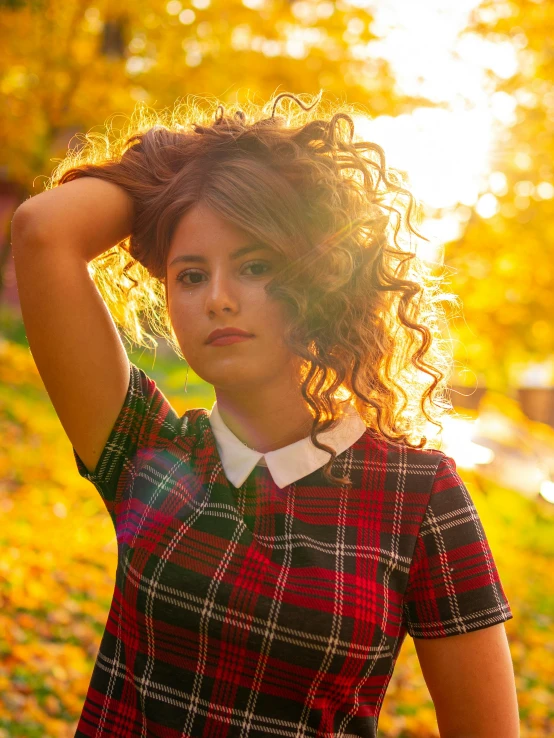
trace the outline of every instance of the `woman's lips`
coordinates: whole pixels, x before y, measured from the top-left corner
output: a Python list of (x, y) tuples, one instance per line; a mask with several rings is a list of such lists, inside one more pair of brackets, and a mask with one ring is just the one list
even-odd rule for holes
[(222, 336), (210, 342), (208, 345), (215, 346), (222, 346), (238, 342), (250, 340), (254, 336), (232, 335), (225, 335), (227, 336)]

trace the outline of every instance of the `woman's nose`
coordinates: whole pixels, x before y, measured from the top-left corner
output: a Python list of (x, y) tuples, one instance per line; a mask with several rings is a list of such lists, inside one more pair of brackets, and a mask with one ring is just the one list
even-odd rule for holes
[(206, 300), (208, 309), (217, 311), (226, 308), (236, 309), (238, 302), (238, 297), (236, 291), (236, 286), (231, 285), (231, 280), (226, 275), (222, 274), (217, 275), (213, 274), (207, 292), (207, 296)]

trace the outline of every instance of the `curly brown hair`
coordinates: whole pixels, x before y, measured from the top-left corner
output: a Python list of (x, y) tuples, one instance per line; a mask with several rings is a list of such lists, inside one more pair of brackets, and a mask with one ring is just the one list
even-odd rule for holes
[[(286, 257), (284, 267), (266, 287), (268, 295), (287, 304), (291, 318), (284, 338), (292, 353), (302, 358), (300, 382), (303, 396), (314, 417), (311, 433), (313, 445), (332, 454), (323, 472), (331, 484), (349, 484), (349, 480), (331, 474), (336, 451), (318, 440), (315, 435), (336, 426), (341, 402), (353, 403), (373, 434), (418, 449), (429, 443), (423, 432), (428, 421), (442, 429), (441, 416), (452, 409), (446, 384), (453, 362), (450, 345), (439, 331), (445, 315), (441, 302), (458, 299), (440, 291), (443, 269), (437, 274), (437, 265), (423, 261), (406, 243), (399, 245), (398, 234), (406, 221), (408, 233), (429, 240), (412, 227), (410, 216), (421, 219), (421, 207), (398, 170), (387, 168), (382, 147), (354, 136), (354, 105), (323, 103), (331, 106), (330, 114), (317, 117), (312, 108), (322, 104), (321, 91), (309, 107), (289, 92), (270, 99), (271, 113), (250, 101), (230, 117), (221, 103), (201, 108), (193, 97), (159, 113), (139, 102), (124, 132), (114, 138), (109, 123), (104, 134), (87, 133), (83, 147), (68, 151), (48, 182), (54, 187), (81, 176), (95, 176), (123, 187), (133, 200), (135, 216), (132, 235), (89, 263), (89, 272), (122, 334), (141, 347), (157, 347), (157, 342), (140, 323), (144, 316), (153, 332), (163, 336), (185, 362), (168, 315), (166, 263), (172, 236), (182, 215), (200, 200), (234, 225), (269, 244)], [(301, 108), (274, 115), (278, 102), (288, 96)], [(409, 205), (396, 208), (393, 203), (403, 196)], [(392, 212), (396, 217), (393, 230), (390, 222)]]

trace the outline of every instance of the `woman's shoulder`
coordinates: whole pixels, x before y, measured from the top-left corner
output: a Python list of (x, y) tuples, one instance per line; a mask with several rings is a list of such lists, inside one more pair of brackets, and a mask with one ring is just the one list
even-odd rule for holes
[(404, 443), (396, 442), (368, 427), (366, 431), (355, 445), (355, 452), (358, 457), (358, 467), (363, 468), (369, 467), (375, 472), (380, 473), (385, 485), (396, 487), (400, 484), (416, 489), (426, 489), (430, 487), (443, 460), (452, 460), (442, 451), (432, 447), (417, 448)]
[(365, 431), (360, 440), (364, 450), (384, 455), (391, 458), (401, 458), (406, 463), (412, 463), (417, 465), (438, 464), (446, 455), (443, 451), (431, 446), (419, 447), (415, 447), (408, 444), (395, 441), (380, 433), (374, 429), (368, 426)]
[(175, 441), (179, 439), (197, 440), (206, 436), (208, 432), (210, 410), (204, 407), (198, 407), (186, 408), (184, 412), (177, 411), (173, 402), (173, 397), (159, 387), (159, 378), (130, 361), (131, 375), (129, 395), (135, 396), (133, 412), (137, 415), (143, 417), (147, 430), (145, 435), (151, 445), (164, 445), (169, 441)]

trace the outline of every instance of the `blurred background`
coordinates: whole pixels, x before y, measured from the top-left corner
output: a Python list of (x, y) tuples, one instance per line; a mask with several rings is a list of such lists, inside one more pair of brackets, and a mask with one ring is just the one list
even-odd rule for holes
[[(515, 0), (480, 3), (474, 0), (179, 0), (124, 3), (119, 0), (0, 0), (0, 453), (0, 737), (73, 737), (113, 594), (117, 547), (111, 521), (94, 487), (78, 475), (69, 444), (32, 360), (21, 319), (11, 249), (10, 222), (17, 205), (41, 191), (55, 166), (85, 133), (122, 125), (139, 100), (159, 110), (190, 94), (217, 98), (230, 108), (249, 98), (261, 104), (280, 92), (328, 96), (363, 105), (368, 115), (355, 120), (359, 132), (385, 149), (387, 164), (404, 172), (426, 215), (418, 229), (431, 240), (419, 255), (449, 268), (450, 290), (460, 296), (463, 308), (447, 316), (457, 364), (450, 383), (456, 416), (445, 422), (442, 451), (454, 457), (483, 522), (515, 618), (506, 624), (516, 675), (523, 738), (554, 736), (554, 130), (554, 4), (545, 0)], [(406, 638), (381, 711), (379, 735), (385, 738), (439, 738), (434, 709), (421, 673), (412, 640)], [(214, 391), (191, 372), (184, 393), (186, 370), (160, 338), (157, 353), (129, 352), (129, 357), (153, 378), (180, 414), (190, 407), (212, 407)]]

